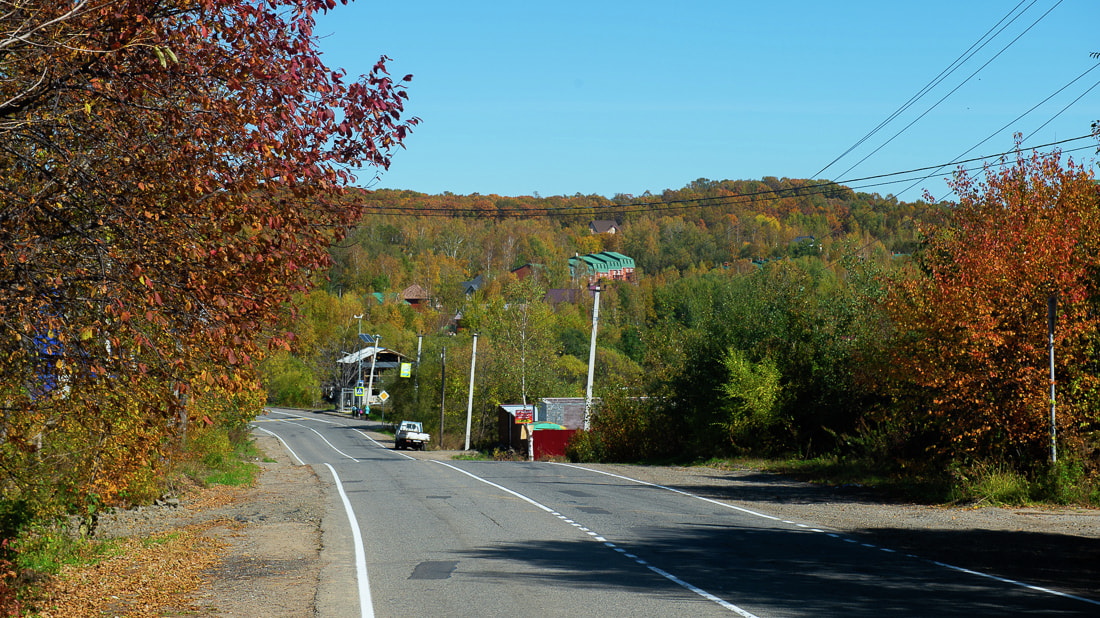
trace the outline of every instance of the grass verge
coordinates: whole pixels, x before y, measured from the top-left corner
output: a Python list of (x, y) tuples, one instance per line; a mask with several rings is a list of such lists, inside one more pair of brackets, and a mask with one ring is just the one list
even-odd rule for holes
[(718, 458), (696, 462), (695, 465), (724, 469), (760, 470), (782, 474), (807, 482), (836, 487), (855, 487), (873, 491), (884, 499), (930, 504), (966, 504), (972, 506), (1073, 505), (1089, 507), (1100, 507), (1100, 479), (1086, 472), (1085, 467), (1071, 461), (1040, 467), (1030, 474), (1023, 474), (998, 463), (977, 463), (966, 466), (955, 466), (938, 475), (907, 474), (884, 470), (882, 466), (865, 459), (843, 459), (834, 457), (770, 459), (766, 458), (741, 457), (729, 459)]

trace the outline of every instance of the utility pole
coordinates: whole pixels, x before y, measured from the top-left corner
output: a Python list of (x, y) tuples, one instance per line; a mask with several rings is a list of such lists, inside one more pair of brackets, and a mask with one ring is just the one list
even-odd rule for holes
[(415, 386), (415, 391), (417, 395), (417, 403), (419, 406), (419, 390), (418, 386), (419, 374), (419, 365), (421, 360), (422, 340), (424, 336), (423, 334), (417, 334), (418, 342), (416, 362), (416, 375), (414, 384)]
[(472, 406), (473, 404), (476, 356), (478, 332), (473, 333), (473, 343), (471, 359), (470, 376), (470, 381), (466, 424), (465, 443), (464, 450), (470, 450), (471, 429), (472, 421)]
[(1054, 330), (1056, 317), (1057, 303), (1057, 297), (1051, 294), (1048, 298), (1048, 320), (1050, 379), (1050, 433), (1051, 443), (1050, 447), (1051, 459), (1051, 463), (1055, 464), (1057, 460), (1056, 438), (1055, 395), (1055, 369), (1054, 346)]
[(441, 373), (441, 404), (440, 415), (439, 438), (439, 446), (442, 447), (443, 439), (444, 422), (445, 412), (445, 385), (446, 347), (444, 346), (441, 353), (442, 364)]
[[(360, 349), (358, 355), (357, 353), (358, 374), (356, 386), (356, 390), (363, 386), (362, 375), (362, 350)], [(358, 320), (358, 337), (361, 346), (362, 343), (362, 336), (361, 321), (363, 317), (363, 314), (352, 316)], [(358, 397), (355, 397), (356, 405), (358, 405)]]
[(375, 371), (375, 365), (378, 353), (380, 349), (379, 344), (381, 336), (376, 334), (374, 337), (372, 358), (371, 367), (371, 371), (368, 382), (367, 399), (366, 413), (369, 417), (370, 407), (370, 403), (373, 392), (373, 379)]
[(585, 431), (590, 431), (590, 421), (592, 402), (592, 395), (597, 336), (599, 301), (601, 288), (598, 284), (594, 289), (595, 294), (594, 299), (590, 348), (585, 405), (584, 421), (583, 426)]

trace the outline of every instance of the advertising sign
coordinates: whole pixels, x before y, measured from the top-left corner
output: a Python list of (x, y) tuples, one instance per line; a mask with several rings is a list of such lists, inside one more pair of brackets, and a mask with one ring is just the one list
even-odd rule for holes
[(515, 414), (516, 424), (529, 424), (533, 422), (533, 409), (527, 408), (529, 409), (521, 409), (516, 411)]
[(406, 378), (411, 377), (412, 367), (412, 363), (404, 363), (404, 362), (400, 364), (400, 378)]

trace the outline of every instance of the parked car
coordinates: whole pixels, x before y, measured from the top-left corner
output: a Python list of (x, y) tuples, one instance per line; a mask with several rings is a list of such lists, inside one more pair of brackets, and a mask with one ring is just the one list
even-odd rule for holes
[(430, 437), (428, 433), (423, 432), (422, 423), (407, 420), (401, 422), (395, 433), (395, 437), (394, 448), (398, 450), (406, 448), (412, 448), (418, 450), (424, 450), (426, 444), (430, 441)]

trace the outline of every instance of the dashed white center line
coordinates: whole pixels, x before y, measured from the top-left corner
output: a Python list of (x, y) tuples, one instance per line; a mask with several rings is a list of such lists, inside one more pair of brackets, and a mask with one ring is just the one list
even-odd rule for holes
[(696, 594), (708, 600), (745, 618), (758, 618), (756, 615), (678, 578), (674, 575), (652, 565), (635, 555), (621, 551), (617, 545), (584, 526), (577, 523), (548, 507), (524, 495), (450, 464), (439, 461), (435, 462), (516, 497), (558, 518), (564, 522), (569, 523), (595, 540), (633, 560), (638, 564)]

